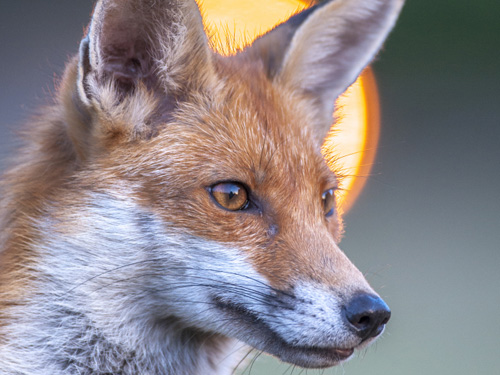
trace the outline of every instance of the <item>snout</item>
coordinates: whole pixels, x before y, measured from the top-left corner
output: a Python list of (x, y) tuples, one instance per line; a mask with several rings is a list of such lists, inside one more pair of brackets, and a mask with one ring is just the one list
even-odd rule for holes
[(377, 336), (383, 331), (385, 324), (390, 320), (391, 312), (388, 306), (380, 297), (369, 294), (359, 294), (352, 298), (346, 305), (344, 310), (344, 314), (347, 324), (354, 333), (364, 341)]

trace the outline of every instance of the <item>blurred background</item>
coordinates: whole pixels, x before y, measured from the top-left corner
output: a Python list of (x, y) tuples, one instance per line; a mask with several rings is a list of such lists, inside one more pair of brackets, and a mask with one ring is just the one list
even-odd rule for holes
[[(393, 309), (393, 316), (384, 335), (376, 344), (342, 367), (323, 371), (307, 371), (281, 364), (263, 355), (241, 371), (252, 375), (275, 374), (406, 375), (438, 374), (449, 375), (500, 374), (500, 71), (500, 0), (409, 0), (398, 24), (373, 67), (379, 84), (382, 112), (380, 147), (369, 181), (354, 207), (346, 216), (346, 234), (341, 246)], [(75, 53), (92, 9), (92, 0), (1, 0), (0, 8), (0, 171), (15, 145), (14, 132), (39, 107), (47, 102), (69, 56)]]

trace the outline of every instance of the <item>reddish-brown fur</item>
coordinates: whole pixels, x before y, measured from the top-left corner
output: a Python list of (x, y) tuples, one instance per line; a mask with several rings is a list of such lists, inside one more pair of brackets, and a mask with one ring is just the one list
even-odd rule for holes
[[(131, 202), (143, 212), (152, 214), (165, 227), (194, 237), (207, 244), (215, 243), (241, 252), (242, 256), (273, 290), (292, 294), (297, 286), (312, 285), (335, 296), (354, 296), (357, 292), (373, 293), (361, 274), (337, 247), (343, 225), (337, 214), (326, 218), (321, 197), (324, 192), (337, 186), (336, 176), (327, 166), (319, 149), (325, 133), (324, 114), (313, 95), (318, 87), (305, 92), (270, 77), (270, 68), (254, 48), (225, 59), (209, 50), (194, 1), (178, 3), (180, 17), (155, 3), (127, 1), (120, 8), (112, 0), (100, 2), (79, 57), (69, 62), (53, 105), (49, 106), (25, 130), (26, 143), (14, 166), (5, 174), (1, 187), (0, 288), (0, 345), (7, 341), (6, 328), (19, 317), (11, 313), (17, 305), (29, 304), (40, 285), (39, 261), (46, 255), (44, 245), (51, 233), (41, 233), (39, 223), (46, 222), (58, 236), (76, 238), (80, 233), (77, 213), (87, 205), (86, 194), (104, 192), (122, 201)], [(248, 212), (233, 212), (220, 208), (210, 194), (210, 187), (225, 180), (244, 184), (257, 206)], [(298, 358), (296, 363), (306, 366), (325, 366), (340, 361), (334, 357), (316, 362)], [(188, 31), (168, 30), (172, 20), (183, 23)], [(143, 30), (132, 44), (127, 45), (130, 31)], [(137, 16), (136, 26), (124, 32), (120, 22), (132, 22)], [(255, 45), (267, 55), (271, 49), (261, 40)], [(150, 19), (147, 6), (159, 7), (154, 19)], [(119, 63), (130, 64), (129, 54), (136, 57), (133, 68)], [(100, 44), (101, 33), (112, 34)], [(108, 59), (98, 60), (99, 53), (110, 55)], [(287, 354), (282, 357), (288, 361), (296, 361)], [(279, 32), (273, 42), (282, 39)]]
[[(16, 156), (16, 165), (4, 174), (0, 184), (2, 197), (0, 222), (2, 229), (0, 236), (0, 296), (0, 327), (16, 317), (9, 316), (9, 306), (21, 304), (26, 300), (31, 290), (29, 281), (33, 275), (32, 269), (36, 268), (37, 250), (31, 245), (36, 242), (39, 234), (33, 230), (33, 220), (42, 215), (46, 202), (53, 198), (55, 191), (75, 170), (78, 164), (76, 155), (64, 125), (65, 119), (66, 103), (59, 103), (45, 109), (42, 114), (31, 121), (24, 131), (25, 146), (22, 150), (22, 154)], [(74, 69), (69, 69), (62, 82), (60, 98), (64, 98), (67, 91), (73, 89), (75, 77)], [(0, 329), (0, 341), (3, 334)]]

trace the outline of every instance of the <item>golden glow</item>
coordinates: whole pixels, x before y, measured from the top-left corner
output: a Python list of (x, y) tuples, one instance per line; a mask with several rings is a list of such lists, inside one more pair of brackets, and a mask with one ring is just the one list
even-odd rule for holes
[[(340, 189), (338, 196), (342, 211), (347, 211), (352, 205), (364, 186), (374, 160), (378, 140), (379, 128), (378, 98), (374, 76), (369, 68), (360, 77), (337, 101), (336, 124), (325, 141), (322, 150), (326, 158), (334, 161), (330, 167), (341, 176)], [(277, 24), (285, 20), (291, 15), (307, 7), (310, 1), (290, 0), (257, 0), (247, 1), (225, 0), (198, 0), (204, 19), (206, 27), (214, 34), (215, 40), (214, 45), (220, 53), (227, 54), (233, 53), (234, 49), (241, 48)], [(229, 43), (223, 43), (229, 35), (234, 39)]]
[(231, 46), (221, 43), (216, 45), (219, 52), (225, 54), (233, 52), (230, 48), (241, 48), (250, 43), (258, 36), (263, 34), (277, 24), (284, 21), (295, 13), (306, 8), (308, 3), (296, 0), (197, 0), (200, 6), (206, 27), (216, 35), (217, 41), (223, 40), (229, 35), (233, 38)]
[(337, 99), (335, 116), (337, 121), (324, 142), (322, 152), (330, 162), (330, 168), (336, 172), (340, 177), (340, 189), (338, 197), (341, 208), (345, 213), (352, 206), (364, 186), (369, 175), (374, 161), (378, 142), (379, 130), (379, 109), (378, 94), (374, 76), (371, 69), (366, 69), (354, 84), (349, 87), (344, 94)]

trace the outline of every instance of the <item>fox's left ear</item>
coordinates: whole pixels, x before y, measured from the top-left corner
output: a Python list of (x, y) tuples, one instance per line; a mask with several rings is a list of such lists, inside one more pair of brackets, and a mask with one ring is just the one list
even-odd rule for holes
[(377, 53), (393, 26), (405, 0), (329, 0), (314, 6), (292, 17), (287, 21), (256, 40), (246, 52), (257, 56), (263, 61), (269, 77), (278, 84), (287, 85), (309, 100), (311, 109), (316, 109), (320, 126), (318, 135), (322, 140), (331, 126), (335, 99), (345, 91), (356, 79), (361, 72), (371, 61)]

